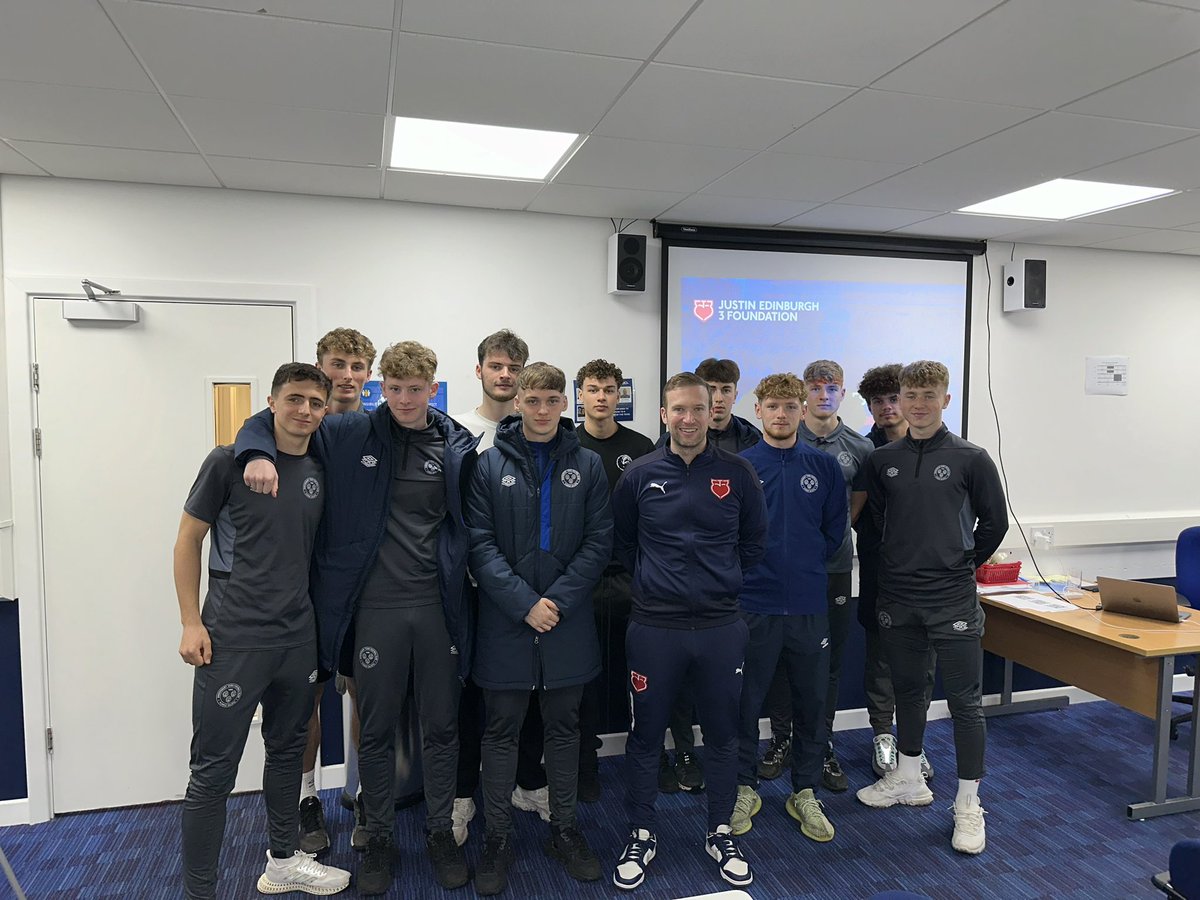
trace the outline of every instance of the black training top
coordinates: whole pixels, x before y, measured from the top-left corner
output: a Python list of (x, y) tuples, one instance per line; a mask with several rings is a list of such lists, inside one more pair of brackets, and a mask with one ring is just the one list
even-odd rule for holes
[(874, 450), (867, 463), (869, 509), (881, 531), (878, 585), (879, 602), (891, 601), (922, 605), (956, 603), (975, 595), (975, 569), (996, 551), (1008, 528), (1005, 494), (996, 467), (985, 450), (949, 432), (944, 426), (927, 440), (917, 440), (909, 436)]
[(309, 592), (309, 570), (313, 546), (324, 503), (323, 468), (311, 457), (278, 453), (276, 464), (279, 480), (278, 497), (253, 493), (243, 482), (243, 467), (235, 463), (232, 445), (213, 449), (202, 464), (183, 509), (190, 515), (212, 526), (209, 559), (209, 586), (201, 616), (215, 649), (256, 650), (300, 646), (315, 639), (314, 614)]

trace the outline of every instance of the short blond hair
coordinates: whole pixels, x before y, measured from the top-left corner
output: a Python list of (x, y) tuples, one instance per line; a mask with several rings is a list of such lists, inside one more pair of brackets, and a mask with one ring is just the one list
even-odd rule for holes
[(327, 354), (334, 353), (347, 357), (358, 357), (367, 360), (368, 367), (373, 366), (376, 355), (376, 351), (371, 341), (359, 331), (352, 329), (339, 327), (330, 331), (321, 338), (317, 345), (316, 352), (318, 365), (322, 363)]
[(769, 375), (763, 378), (754, 390), (754, 395), (759, 403), (767, 399), (796, 399), (803, 403), (807, 396), (807, 389), (803, 381), (793, 373), (788, 372)]
[(540, 361), (524, 366), (518, 375), (516, 384), (518, 389), (524, 391), (549, 390), (565, 394), (565, 373), (559, 368), (545, 362)]
[(940, 387), (948, 391), (950, 378), (948, 368), (940, 362), (929, 360), (918, 360), (903, 367), (899, 374), (899, 382), (902, 387)]
[(401, 341), (390, 346), (383, 352), (379, 366), (381, 375), (385, 378), (402, 379), (417, 378), (431, 383), (435, 381), (438, 361), (435, 353), (428, 347), (415, 341)]

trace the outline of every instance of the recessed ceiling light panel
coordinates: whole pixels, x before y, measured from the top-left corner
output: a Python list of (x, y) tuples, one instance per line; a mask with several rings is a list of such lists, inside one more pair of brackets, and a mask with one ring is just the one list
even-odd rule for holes
[(1178, 192), (1171, 189), (1067, 179), (1056, 179), (960, 209), (960, 213), (1019, 218), (1056, 220), (1073, 219), (1151, 200)]
[(396, 117), (390, 167), (415, 171), (511, 179), (544, 181), (577, 143), (578, 134), (412, 118)]

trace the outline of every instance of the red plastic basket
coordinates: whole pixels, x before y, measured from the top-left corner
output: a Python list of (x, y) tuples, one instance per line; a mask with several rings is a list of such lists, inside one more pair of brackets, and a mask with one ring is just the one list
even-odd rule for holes
[(989, 584), (1001, 584), (1014, 582), (1019, 579), (1021, 565), (1020, 561), (995, 564), (986, 564), (978, 568), (976, 574), (976, 583)]

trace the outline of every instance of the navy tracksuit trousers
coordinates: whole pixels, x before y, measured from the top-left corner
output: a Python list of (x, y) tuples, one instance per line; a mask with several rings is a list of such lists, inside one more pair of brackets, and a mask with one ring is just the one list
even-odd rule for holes
[(664, 628), (631, 621), (626, 634), (626, 653), (629, 667), (632, 727), (626, 746), (627, 786), (626, 800), (630, 827), (655, 831), (655, 803), (658, 792), (658, 766), (664, 731), (680, 688), (687, 683), (692, 690), (704, 737), (708, 811), (707, 832), (713, 833), (719, 825), (728, 825), (736, 795), (740, 703), (748, 629), (745, 621), (739, 620), (709, 628)]

